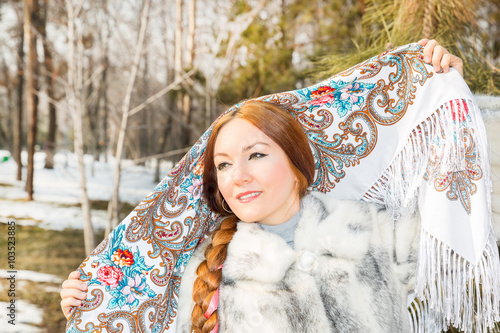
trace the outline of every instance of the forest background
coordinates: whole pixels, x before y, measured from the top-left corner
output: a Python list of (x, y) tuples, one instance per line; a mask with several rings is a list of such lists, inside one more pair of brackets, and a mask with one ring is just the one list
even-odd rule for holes
[[(78, 199), (83, 218), (83, 233), (69, 230), (49, 234), (34, 227), (17, 227), (19, 237), (35, 243), (30, 249), (22, 249), (21, 269), (30, 269), (29, 263), (37, 256), (34, 235), (41, 239), (62, 239), (72, 248), (67, 253), (54, 250), (52, 255), (61, 258), (74, 257), (76, 261), (63, 261), (57, 271), (40, 269), (62, 277), (75, 267), (136, 203), (120, 203), (120, 184), (124, 160), (153, 168), (153, 182), (157, 183), (221, 112), (240, 100), (307, 86), (390, 48), (426, 38), (435, 38), (452, 53), (462, 58), (465, 65), (465, 78), (474, 93), (500, 95), (500, 0), (166, 0), (2, 0), (0, 4), (0, 149), (5, 150), (4, 161), (12, 160), (16, 163), (15, 182), (0, 184), (4, 188), (22, 185), (26, 202), (37, 200), (35, 155), (43, 152), (43, 169), (54, 169), (57, 153), (66, 152), (75, 156), (79, 187)], [(43, 321), (35, 326), (43, 330), (62, 331), (64, 321), (59, 311), (57, 294), (40, 296), (35, 292), (37, 285), (23, 292), (22, 297), (54, 311), (45, 311)], [(112, 171), (113, 185), (108, 197), (103, 200), (93, 200), (88, 193), (88, 173), (93, 174), (96, 163), (106, 163)], [(107, 210), (105, 230), (95, 228), (91, 220), (95, 209)]]

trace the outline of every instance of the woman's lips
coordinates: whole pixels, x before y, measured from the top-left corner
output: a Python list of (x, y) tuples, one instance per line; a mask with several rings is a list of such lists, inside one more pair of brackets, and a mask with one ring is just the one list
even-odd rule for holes
[(244, 203), (249, 202), (257, 198), (262, 192), (258, 191), (249, 191), (247, 192), (241, 193), (236, 196), (236, 199), (241, 202)]

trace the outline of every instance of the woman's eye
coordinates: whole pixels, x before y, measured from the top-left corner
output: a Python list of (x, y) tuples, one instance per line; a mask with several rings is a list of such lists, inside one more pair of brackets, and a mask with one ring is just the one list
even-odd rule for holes
[(249, 158), (250, 159), (261, 158), (267, 156), (267, 154), (260, 153), (256, 152), (257, 153), (252, 153)]
[(226, 168), (229, 164), (225, 162), (224, 162), (217, 164), (217, 166), (216, 167), (218, 171), (221, 171)]

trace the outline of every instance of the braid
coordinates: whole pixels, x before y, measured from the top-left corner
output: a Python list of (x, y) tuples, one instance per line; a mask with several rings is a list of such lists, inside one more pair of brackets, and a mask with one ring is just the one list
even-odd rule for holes
[(224, 220), (212, 236), (212, 242), (205, 251), (205, 259), (198, 267), (196, 272), (197, 277), (194, 283), (193, 294), (193, 299), (195, 303), (191, 317), (192, 323), (191, 333), (210, 333), (218, 323), (217, 309), (206, 319), (205, 314), (215, 293), (218, 292), (218, 288), (222, 279), (222, 273), (220, 267), (224, 262), (226, 258), (228, 245), (236, 231), (236, 227), (238, 219), (234, 214)]

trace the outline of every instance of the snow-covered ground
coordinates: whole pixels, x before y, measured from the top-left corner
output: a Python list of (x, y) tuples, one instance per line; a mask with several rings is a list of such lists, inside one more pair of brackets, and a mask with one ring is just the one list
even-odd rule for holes
[(18, 299), (15, 304), (16, 309), (14, 325), (8, 323), (11, 318), (7, 314), (7, 310), (4, 311), (10, 304), (5, 302), (0, 302), (0, 307), (3, 311), (0, 311), (0, 323), (2, 323), (2, 327), (0, 327), (0, 333), (44, 333), (45, 331), (36, 326), (42, 324), (43, 316), (43, 310), (34, 305)]
[[(15, 181), (16, 165), (8, 151), (0, 150), (0, 162), (6, 157), (6, 161), (0, 163), (0, 222), (5, 222), (9, 219), (15, 219), (17, 224), (24, 225), (28, 224), (56, 230), (67, 228), (83, 228), (83, 219), (79, 205), (80, 199), (80, 187), (77, 170), (77, 163), (75, 155), (68, 152), (55, 154), (55, 166), (53, 170), (44, 169), (45, 153), (39, 151), (35, 155), (34, 188), (34, 201), (26, 201), (27, 195), (24, 189), (25, 184), (26, 170), (23, 168), (23, 181)], [(120, 201), (127, 202), (135, 206), (155, 187), (153, 166), (136, 166), (130, 161), (124, 161), (120, 185)], [(113, 182), (113, 163), (93, 162), (92, 156), (86, 156), (87, 185), (90, 200), (110, 200)], [(104, 228), (106, 221), (106, 211), (100, 210), (92, 210), (92, 221), (95, 228)], [(170, 165), (164, 164), (161, 169), (163, 175), (165, 175)], [(23, 159), (28, 158), (24, 152)], [(92, 175), (91, 168), (92, 164), (94, 171)]]
[[(43, 309), (40, 308), (21, 299), (16, 299), (14, 304), (15, 322), (14, 320), (15, 325), (9, 324), (8, 321), (14, 319), (8, 316), (10, 303), (4, 302), (0, 302), (0, 308), (6, 311), (0, 311), (0, 333), (44, 333), (45, 331), (36, 326), (42, 324), (43, 318)], [(16, 288), (22, 288), (24, 283), (37, 282), (47, 282), (59, 284), (62, 282), (62, 279), (56, 276), (48, 274), (40, 273), (34, 271), (22, 270), (18, 270), (16, 273)], [(54, 292), (58, 293), (61, 289), (56, 287), (46, 286), (44, 292)], [(6, 270), (0, 269), (0, 278), (7, 278), (12, 275)], [(4, 289), (0, 283), (0, 292), (5, 293), (8, 291), (1, 289)]]

